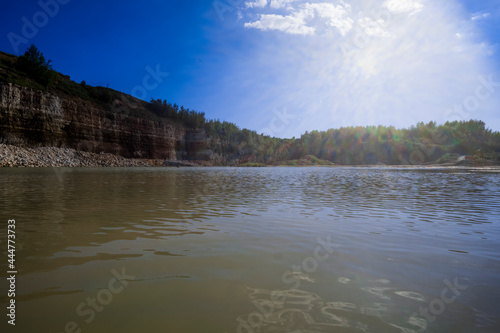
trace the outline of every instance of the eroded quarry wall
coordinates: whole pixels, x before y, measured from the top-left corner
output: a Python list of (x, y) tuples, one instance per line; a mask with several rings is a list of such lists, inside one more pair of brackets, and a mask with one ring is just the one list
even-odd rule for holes
[(115, 100), (109, 109), (95, 103), (78, 98), (64, 98), (48, 93), (8, 83), (0, 83), (0, 142), (21, 147), (39, 147), (44, 146), (69, 148), (96, 153), (110, 153), (132, 158), (162, 159), (171, 160), (196, 159), (211, 159), (211, 153), (204, 143), (207, 141), (203, 130), (190, 130), (177, 123), (166, 120), (157, 121), (130, 116), (138, 111), (146, 112), (139, 101), (134, 102), (127, 99)]

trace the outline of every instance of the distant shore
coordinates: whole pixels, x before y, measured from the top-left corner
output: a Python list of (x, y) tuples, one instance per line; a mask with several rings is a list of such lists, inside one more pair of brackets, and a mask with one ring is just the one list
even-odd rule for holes
[[(10, 145), (0, 144), (0, 167), (190, 167), (211, 166), (210, 163), (193, 161), (172, 161), (156, 159), (142, 159), (126, 158), (118, 155), (103, 153), (99, 154), (80, 151), (70, 148), (46, 147), (30, 148), (26, 148)], [(408, 165), (387, 165), (383, 164), (367, 165), (360, 165), (320, 164), (300, 164), (294, 165), (286, 164), (268, 165), (247, 163), (239, 166), (270, 167), (345, 167), (370, 168), (401, 168), (408, 169), (412, 168), (431, 169), (476, 169), (496, 171), (500, 171), (500, 166), (488, 165), (463, 165), (450, 163), (442, 164)]]

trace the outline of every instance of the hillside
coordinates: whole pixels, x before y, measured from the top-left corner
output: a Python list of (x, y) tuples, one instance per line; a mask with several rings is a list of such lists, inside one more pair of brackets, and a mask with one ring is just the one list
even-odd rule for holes
[(384, 164), (388, 165), (455, 164), (487, 165), (500, 164), (500, 133), (488, 130), (482, 121), (474, 120), (448, 123), (441, 125), (432, 122), (427, 124), (421, 123), (408, 129), (381, 126), (344, 128), (306, 133), (298, 139), (282, 139), (268, 137), (246, 129), (241, 129), (229, 122), (205, 119), (205, 114), (160, 99), (147, 102), (105, 87), (95, 87), (73, 81), (67, 76), (53, 71), (50, 65), (36, 49), (32, 49), (29, 57), (18, 57), (0, 52), (0, 143), (22, 148), (53, 147), (94, 154), (112, 154), (128, 158), (170, 161), (188, 161), (204, 165), (251, 165), (255, 164), (274, 165), (361, 165)]

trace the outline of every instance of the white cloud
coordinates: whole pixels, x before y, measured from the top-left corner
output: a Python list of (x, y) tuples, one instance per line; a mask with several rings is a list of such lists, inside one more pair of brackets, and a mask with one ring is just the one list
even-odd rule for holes
[(293, 9), (292, 7), (288, 7), (289, 4), (297, 0), (271, 0), (270, 7), (274, 9), (278, 9), (287, 7), (291, 9)]
[(473, 13), (471, 19), (472, 21), (476, 21), (486, 19), (490, 17), (492, 15), (489, 13)]
[(422, 9), (423, 5), (420, 1), (416, 0), (388, 0), (384, 2), (383, 6), (393, 13), (403, 13), (416, 12)]
[(244, 26), (248, 28), (256, 28), (263, 31), (270, 30), (278, 30), (289, 34), (310, 35), (315, 33), (315, 29), (306, 25), (305, 18), (301, 13), (297, 13), (292, 15), (284, 16), (272, 14), (260, 15), (260, 20), (253, 22), (247, 23), (246, 22)]
[(306, 11), (314, 11), (318, 17), (326, 19), (329, 25), (338, 29), (343, 36), (352, 29), (353, 25), (353, 19), (349, 17), (348, 9), (349, 11), (351, 6), (342, 4), (336, 6), (329, 3), (316, 3), (312, 4), (308, 3), (304, 6)]
[(260, 19), (257, 21), (244, 23), (246, 28), (256, 28), (262, 30), (278, 30), (290, 34), (310, 35), (315, 33), (316, 28), (309, 25), (316, 18), (325, 19), (328, 26), (337, 28), (343, 36), (353, 28), (353, 19), (349, 17), (350, 6), (345, 4), (335, 5), (328, 3), (306, 3), (297, 8), (295, 8), (289, 5), (295, 0), (275, 0), (271, 2), (271, 7), (277, 9), (285, 7), (292, 12), (288, 15), (268, 14), (260, 14)]
[(391, 35), (386, 31), (386, 29), (384, 28), (387, 24), (384, 20), (380, 19), (376, 20), (369, 18), (366, 17), (364, 18), (359, 19), (357, 23), (367, 36), (372, 37), (387, 37)]
[(262, 8), (266, 6), (268, 2), (267, 0), (255, 0), (252, 2), (246, 2), (245, 4), (247, 8)]

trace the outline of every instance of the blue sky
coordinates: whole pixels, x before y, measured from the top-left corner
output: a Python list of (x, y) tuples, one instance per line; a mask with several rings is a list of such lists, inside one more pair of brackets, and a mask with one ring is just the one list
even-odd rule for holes
[(0, 14), (0, 50), (19, 55), (33, 42), (53, 63), (53, 67), (78, 82), (85, 80), (87, 84), (107, 86), (145, 99), (160, 98), (206, 113), (207, 117), (231, 121), (240, 126), (278, 137), (297, 137), (306, 131), (361, 125), (390, 125), (406, 128), (419, 122), (478, 119), (485, 121), (489, 128), (500, 132), (500, 0), (354, 0), (350, 1), (308, 0), (211, 0), (131, 1), (59, 0), (25, 1), (19, 0), (3, 4)]

